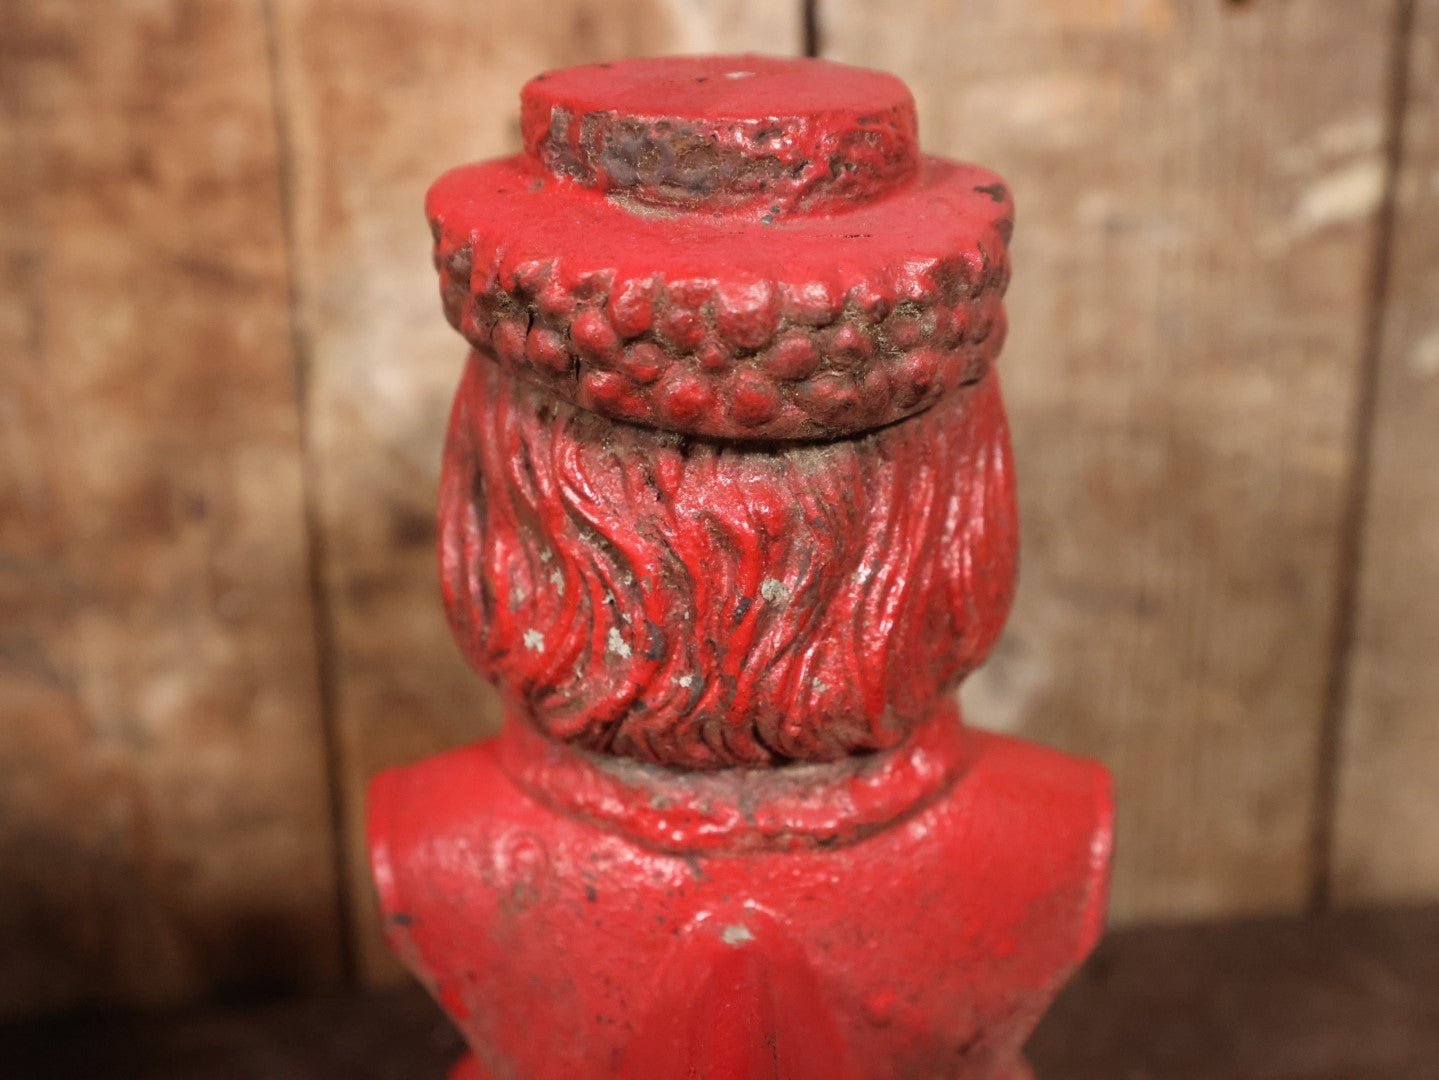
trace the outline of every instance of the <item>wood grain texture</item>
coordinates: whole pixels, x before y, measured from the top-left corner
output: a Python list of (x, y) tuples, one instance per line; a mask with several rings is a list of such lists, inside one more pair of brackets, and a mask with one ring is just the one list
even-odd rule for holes
[(1419, 0), (1411, 33), (1403, 142), (1395, 191), (1395, 219), (1376, 382), (1373, 451), (1361, 540), (1358, 602), (1347, 707), (1341, 736), (1333, 855), (1332, 896), (1340, 904), (1439, 897), (1439, 620), (1439, 0)]
[(1001, 364), (1014, 426), (1024, 532), (1020, 595), (1009, 633), (968, 694), (972, 719), (1102, 757), (1116, 773), (1120, 806), (1114, 908), (1119, 919), (1296, 909), (1309, 891), (1319, 737), (1333, 626), (1337, 558), (1377, 210), (1383, 188), (1385, 79), (1394, 11), (1392, 0), (1322, 4), (1301, 0), (1042, 0), (935, 2), (906, 8), (904, 19), (879, 0), (820, 0), (820, 39), (825, 56), (891, 68), (915, 88), (927, 147), (991, 165), (1011, 181), (1018, 207), (1010, 343)]
[(644, 53), (743, 50), (796, 52), (801, 25), (798, 4), (736, 0), (700, 5), (684, 0), (629, 0), (601, 5), (573, 0), (544, 4), (460, 0), (297, 0), (274, 5), (275, 34), (293, 156), (294, 231), (302, 334), (309, 373), (307, 396), (333, 639), (334, 692), (360, 971), (373, 980), (399, 972), (380, 939), (362, 836), (364, 783), (381, 766), (410, 761), (492, 730), (498, 711), (488, 687), (463, 665), (441, 613), (433, 546), (440, 441), (465, 349), (441, 315), (421, 208), (424, 189), (442, 170), (463, 161), (518, 150), (518, 89), (531, 74), (565, 64)]
[(0, 5), (0, 567), (0, 1014), (84, 1005), (168, 1003), (251, 986), (314, 986), (334, 980), (339, 960), (333, 861), (306, 577), (298, 432), (272, 110), (260, 9), (244, 0), (74, 5), (30, 1)]

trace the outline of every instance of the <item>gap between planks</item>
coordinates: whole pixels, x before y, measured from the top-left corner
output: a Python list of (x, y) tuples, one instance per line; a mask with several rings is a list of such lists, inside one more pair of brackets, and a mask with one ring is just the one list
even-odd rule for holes
[(352, 856), (337, 700), (339, 682), (336, 632), (332, 598), (324, 572), (327, 561), (327, 547), (319, 506), (311, 414), (311, 348), (302, 320), (300, 288), (297, 273), (298, 243), (294, 189), (294, 136), (281, 76), (279, 36), (273, 0), (259, 0), (264, 31), (275, 137), (280, 210), (285, 249), (285, 283), (294, 371), (294, 388), (301, 448), (301, 476), (306, 552), (306, 574), (315, 635), (319, 711), (329, 811), (341, 979), (347, 987), (357, 983), (358, 928), (350, 871)]
[(1405, 123), (1410, 93), (1411, 58), (1415, 20), (1415, 0), (1396, 0), (1386, 76), (1383, 190), (1376, 218), (1352, 425), (1352, 442), (1342, 496), (1342, 513), (1336, 563), (1336, 590), (1327, 675), (1320, 725), (1311, 850), (1312, 872), (1309, 908), (1315, 914), (1329, 909), (1332, 900), (1333, 850), (1343, 728), (1351, 679), (1373, 458), (1379, 373), (1383, 355), (1385, 311), (1390, 292), (1397, 211), (1397, 190), (1405, 155)]

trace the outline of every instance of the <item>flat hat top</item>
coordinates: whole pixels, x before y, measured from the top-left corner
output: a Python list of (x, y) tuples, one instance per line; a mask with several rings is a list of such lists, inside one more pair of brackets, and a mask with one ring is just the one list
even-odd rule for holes
[(1002, 292), (1008, 278), (1007, 244), (1013, 212), (1005, 185), (984, 169), (919, 155), (912, 98), (899, 80), (887, 74), (821, 61), (742, 56), (644, 59), (566, 69), (535, 78), (522, 91), (525, 154), (457, 168), (439, 179), (427, 197), (446, 312), (469, 341), (516, 373), (602, 415), (680, 432), (746, 439), (823, 438), (863, 431), (918, 411), (952, 388), (975, 381), (990, 364), (1003, 336)]
[(535, 77), (522, 89), (522, 101), (575, 112), (612, 111), (632, 117), (668, 117), (680, 120), (744, 119), (769, 116), (798, 118), (809, 116), (878, 114), (898, 108), (913, 110), (913, 98), (902, 81), (889, 73), (827, 61), (748, 55), (638, 58), (615, 63), (591, 64), (556, 70)]
[(713, 56), (641, 59), (564, 69), (536, 77), (521, 90), (522, 131), (527, 152), (550, 171), (640, 205), (750, 213), (771, 218), (805, 212), (838, 212), (855, 203), (875, 198), (909, 180), (918, 165), (917, 125), (913, 99), (901, 81), (888, 74), (819, 60)]

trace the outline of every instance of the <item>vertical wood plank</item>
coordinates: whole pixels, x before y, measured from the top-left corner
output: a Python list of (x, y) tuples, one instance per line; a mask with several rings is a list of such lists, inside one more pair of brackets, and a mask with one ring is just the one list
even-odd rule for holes
[(1395, 217), (1376, 386), (1373, 449), (1362, 534), (1358, 605), (1338, 779), (1332, 870), (1332, 899), (1343, 904), (1432, 900), (1439, 896), (1439, 0), (1418, 0), (1411, 29), (1402, 147), (1395, 192)]
[(412, 760), (492, 730), (498, 714), (488, 687), (464, 666), (449, 636), (438, 600), (433, 531), (440, 439), (465, 348), (441, 317), (421, 207), (426, 185), (451, 164), (518, 149), (518, 89), (529, 76), (546, 68), (628, 54), (725, 50), (798, 51), (801, 20), (798, 2), (629, 0), (600, 4), (561, 0), (539, 6), (519, 0), (296, 0), (273, 6), (293, 159), (295, 234), (303, 333), (309, 371), (308, 407), (334, 637), (335, 694), (359, 968), (371, 980), (398, 973), (379, 936), (363, 840), (363, 787), (381, 766)]
[(1310, 887), (1314, 790), (1335, 603), (1337, 561), (1377, 208), (1383, 191), (1385, 77), (1394, 1), (1042, 0), (932, 2), (897, 13), (879, 0), (820, 0), (820, 36), (824, 55), (892, 68), (916, 89), (927, 146), (994, 166), (1011, 181), (1019, 209), (1009, 345), (1002, 363), (1015, 432), (1025, 543), (1019, 602), (1005, 640), (968, 695), (972, 718), (1103, 757), (1116, 773), (1120, 806), (1114, 906), (1116, 917), (1177, 917), (1298, 908)]
[(30, 1), (0, 5), (0, 539), (0, 1014), (85, 1005), (169, 1003), (256, 986), (310, 986), (334, 980), (340, 954), (305, 562), (299, 445), (271, 99), (260, 8), (249, 0), (84, 4)]

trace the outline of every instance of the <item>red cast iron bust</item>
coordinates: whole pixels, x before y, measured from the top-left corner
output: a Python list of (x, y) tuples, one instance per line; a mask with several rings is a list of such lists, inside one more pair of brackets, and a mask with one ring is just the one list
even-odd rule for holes
[(379, 776), (369, 793), (372, 859), (393, 946), (460, 1025), (473, 1052), (456, 1077), (1021, 1078), (1023, 1038), (1100, 933), (1110, 841), (1109, 778), (1097, 764), (961, 726), (952, 691), (995, 642), (1012, 599), (1017, 535), (1008, 437), (993, 363), (1002, 343), (1012, 205), (1002, 180), (977, 167), (919, 155), (912, 97), (893, 76), (821, 61), (738, 57), (642, 59), (539, 75), (522, 91), (523, 154), (451, 170), (427, 198), (446, 314), (473, 347), (452, 414), (442, 472), (440, 554), (446, 607), (460, 647), (503, 692), (508, 720), (498, 738)]

